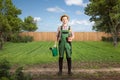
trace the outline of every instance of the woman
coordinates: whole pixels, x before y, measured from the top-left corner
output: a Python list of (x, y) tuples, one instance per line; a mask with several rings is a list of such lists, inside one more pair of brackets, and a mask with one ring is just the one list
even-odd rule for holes
[(57, 36), (57, 40), (59, 44), (58, 43), (59, 53), (59, 70), (58, 75), (62, 75), (63, 60), (64, 56), (64, 51), (66, 54), (66, 56), (68, 68), (68, 74), (71, 75), (72, 74), (71, 69), (71, 63), (72, 65), (71, 61), (72, 47), (71, 43), (74, 37), (74, 35), (72, 31), (70, 26), (68, 24), (69, 20), (69, 16), (65, 15), (62, 15), (60, 18), (60, 19), (62, 23), (62, 24), (59, 28), (58, 26)]

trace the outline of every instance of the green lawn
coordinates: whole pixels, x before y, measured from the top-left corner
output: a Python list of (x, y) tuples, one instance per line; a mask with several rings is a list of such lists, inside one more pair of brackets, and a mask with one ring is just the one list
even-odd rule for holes
[[(0, 60), (4, 58), (5, 58), (11, 62), (13, 64), (18, 64), (22, 65), (27, 64), (40, 64), (44, 63), (57, 62), (58, 60), (58, 55), (57, 57), (53, 57), (49, 49), (49, 47), (53, 46), (54, 44), (54, 42), (38, 42), (22, 43), (14, 43), (8, 42), (6, 43), (5, 44), (3, 50), (0, 50)], [(90, 62), (120, 62), (120, 46), (119, 44), (117, 48), (115, 48), (113, 47), (112, 43), (104, 42), (97, 42), (93, 41), (95, 42), (88, 41), (90, 42), (86, 41), (88, 42), (78, 41), (80, 42), (74, 42), (72, 43), (73, 47), (73, 51), (72, 56), (73, 61)]]

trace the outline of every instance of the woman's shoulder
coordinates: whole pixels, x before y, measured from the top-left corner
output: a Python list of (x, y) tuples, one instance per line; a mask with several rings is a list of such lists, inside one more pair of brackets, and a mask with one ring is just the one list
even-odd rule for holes
[(62, 26), (58, 26), (57, 30), (60, 31), (61, 27)]

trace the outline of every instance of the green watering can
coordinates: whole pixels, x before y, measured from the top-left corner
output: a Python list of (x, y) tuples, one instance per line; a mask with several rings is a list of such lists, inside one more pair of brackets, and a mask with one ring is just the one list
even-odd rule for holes
[(57, 47), (56, 42), (55, 42), (54, 46), (49, 48), (51, 50), (52, 54), (54, 57), (58, 55), (58, 51)]

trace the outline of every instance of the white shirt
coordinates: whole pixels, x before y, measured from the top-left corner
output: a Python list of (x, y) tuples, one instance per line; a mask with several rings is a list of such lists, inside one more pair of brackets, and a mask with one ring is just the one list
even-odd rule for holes
[[(56, 34), (57, 40), (60, 40), (61, 34), (60, 35), (61, 25), (59, 28), (58, 26), (57, 32), (57, 36)], [(62, 26), (62, 31), (63, 30), (68, 30), (69, 26)], [(70, 30), (72, 34), (71, 38), (72, 36), (72, 40), (74, 38), (74, 34), (71, 28), (70, 26)]]

